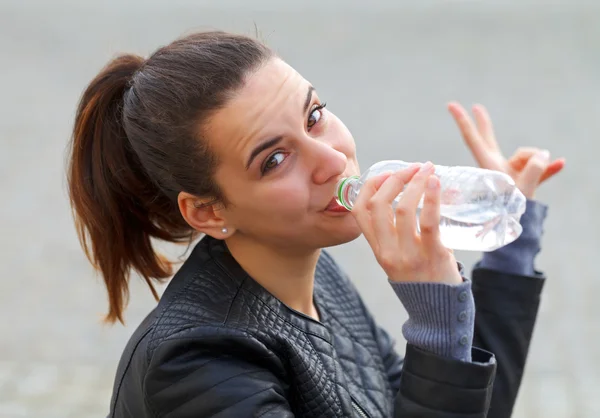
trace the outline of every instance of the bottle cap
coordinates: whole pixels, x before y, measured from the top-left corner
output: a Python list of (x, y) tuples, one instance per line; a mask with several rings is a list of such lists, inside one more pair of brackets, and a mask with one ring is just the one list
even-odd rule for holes
[(350, 176), (339, 181), (337, 187), (337, 191), (336, 195), (338, 203), (343, 206), (347, 209), (352, 211), (352, 205), (346, 200), (347, 196), (346, 189), (345, 191), (346, 186), (350, 183), (350, 181), (359, 179), (359, 176)]

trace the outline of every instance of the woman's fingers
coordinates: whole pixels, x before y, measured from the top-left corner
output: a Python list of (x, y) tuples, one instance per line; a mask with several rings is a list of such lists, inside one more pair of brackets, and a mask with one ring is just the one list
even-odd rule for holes
[(547, 169), (550, 163), (549, 160), (550, 156), (549, 152), (544, 150), (536, 154), (530, 158), (520, 175), (518, 179), (518, 183), (517, 185), (523, 194), (528, 198), (532, 198), (538, 185), (543, 175)]
[(421, 234), (421, 241), (426, 251), (439, 247), (440, 241), (440, 234), (439, 230), (440, 218), (440, 182), (436, 175), (430, 175), (427, 180), (423, 203), (423, 207), (420, 214), (419, 223)]
[(394, 213), (392, 209), (392, 203), (397, 196), (403, 191), (405, 185), (410, 182), (414, 175), (419, 169), (419, 165), (415, 164), (409, 168), (396, 173), (387, 178), (372, 198), (368, 204), (368, 209), (371, 213), (374, 233), (377, 235), (379, 243), (389, 243), (389, 245), (396, 244), (391, 241), (397, 239), (395, 227), (393, 227)]
[[(397, 205), (395, 210), (396, 220), (396, 228), (398, 232), (398, 238), (401, 240), (412, 239), (416, 234), (416, 214), (417, 208), (425, 189), (425, 185), (429, 176), (434, 173), (434, 167), (432, 163), (428, 162), (422, 166), (405, 188), (402, 197)], [(405, 245), (403, 247), (408, 249)]]
[(520, 147), (514, 154), (508, 161), (508, 162), (514, 170), (519, 171), (523, 169), (527, 163), (530, 158), (534, 155), (542, 151), (542, 149), (533, 147)]
[(360, 193), (354, 204), (353, 211), (367, 207), (374, 196), (379, 190), (383, 184), (390, 177), (394, 175), (406, 183), (409, 181), (420, 166), (420, 164), (416, 163), (404, 170), (394, 173), (391, 171), (368, 179), (361, 188)]
[(354, 217), (365, 238), (373, 249), (373, 251), (377, 251), (379, 247), (372, 225), (372, 217), (366, 207), (369, 201), (385, 181), (393, 173), (386, 173), (379, 176), (374, 177), (366, 181), (362, 187), (361, 192), (357, 198), (351, 213)]
[(360, 193), (357, 198), (354, 204), (352, 213), (356, 215), (364, 212), (363, 208), (367, 207), (367, 204), (372, 198), (381, 186), (393, 173), (389, 172), (368, 179), (362, 187)]
[(381, 186), (393, 173), (392, 172), (388, 172), (373, 177), (367, 180), (361, 188), (361, 192), (357, 198), (355, 202), (355, 206), (361, 202), (368, 201), (377, 191)]
[(448, 109), (455, 120), (465, 142), (471, 151), (474, 157), (480, 166), (486, 168), (495, 168), (495, 161), (490, 154), (489, 146), (479, 133), (470, 117), (464, 108), (458, 103), (453, 102), (448, 105)]
[(564, 168), (565, 164), (565, 160), (564, 158), (560, 158), (550, 163), (550, 164), (542, 176), (539, 183), (542, 183), (556, 174), (560, 172)]
[[(388, 276), (389, 280), (399, 282), (441, 282), (455, 284), (462, 280), (456, 266), (456, 261), (449, 251), (434, 251), (441, 248), (438, 236), (439, 232), (440, 206), (440, 181), (435, 177), (433, 164), (427, 163), (419, 169), (418, 165), (386, 177), (384, 181), (381, 177), (369, 180), (362, 189), (353, 211), (358, 223), (371, 247), (377, 260)], [(416, 235), (416, 212), (422, 195), (425, 201), (421, 217), (422, 227), (422, 239)], [(400, 193), (401, 197), (394, 213), (391, 209), (392, 203)], [(431, 176), (433, 180), (432, 187), (426, 190), (426, 185)], [(396, 228), (392, 225), (395, 216)], [(429, 244), (431, 248), (422, 248)]]
[[(514, 172), (519, 172), (523, 170), (531, 158), (536, 154), (542, 151), (540, 148), (530, 147), (523, 147), (518, 149), (512, 157), (508, 161), (508, 163)], [(542, 183), (562, 170), (565, 165), (565, 158), (560, 158), (553, 161), (547, 166), (546, 170), (542, 175), (538, 183)]]
[(487, 110), (484, 106), (480, 104), (473, 105), (473, 113), (477, 126), (480, 135), (490, 148), (496, 151), (499, 151), (499, 149), (495, 136), (491, 119)]
[[(382, 240), (383, 239), (389, 239), (389, 235), (384, 234), (385, 238), (380, 236), (382, 230), (386, 230), (380, 225), (387, 220), (387, 233), (394, 230), (390, 217), (392, 214), (391, 203), (394, 197), (389, 198), (388, 202), (384, 202), (385, 199), (378, 195), (382, 187), (393, 177), (383, 191), (387, 197), (393, 192), (388, 189), (394, 186), (399, 188), (401, 183), (407, 183), (418, 169), (419, 164), (415, 164), (414, 166), (394, 174), (391, 172), (380, 175), (367, 180), (361, 188), (361, 191), (353, 207), (352, 214), (355, 218), (365, 238), (369, 243), (376, 255), (380, 249)], [(384, 215), (387, 209), (388, 215)], [(400, 190), (396, 195), (401, 192), (401, 187)], [(377, 219), (383, 216), (383, 219)]]

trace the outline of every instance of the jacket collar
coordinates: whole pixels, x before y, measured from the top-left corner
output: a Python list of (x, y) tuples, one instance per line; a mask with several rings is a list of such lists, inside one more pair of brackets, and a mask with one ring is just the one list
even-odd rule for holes
[[(315, 288), (313, 296), (321, 317), (321, 322), (317, 321), (310, 317), (287, 306), (247, 274), (231, 254), (224, 241), (207, 236), (197, 245), (202, 247), (215, 262), (229, 279), (234, 281), (238, 286), (239, 291), (245, 292), (260, 300), (262, 304), (272, 311), (276, 313), (278, 317), (306, 333), (311, 334), (328, 342), (331, 343), (331, 335), (326, 326), (326, 315), (325, 311), (329, 310), (327, 306), (321, 305), (328, 299), (321, 297), (323, 290), (319, 284), (322, 281), (315, 278)], [(318, 268), (316, 274), (320, 274)]]

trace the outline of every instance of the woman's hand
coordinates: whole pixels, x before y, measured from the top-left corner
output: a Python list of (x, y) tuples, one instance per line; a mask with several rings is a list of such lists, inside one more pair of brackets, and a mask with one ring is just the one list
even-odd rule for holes
[[(375, 177), (367, 181), (362, 188), (353, 209), (352, 213), (374, 253), (377, 260), (392, 282), (434, 282), (452, 284), (460, 284), (462, 280), (452, 251), (444, 247), (440, 240), (439, 226), (440, 220), (440, 181), (433, 173), (435, 168), (430, 162), (421, 166), (416, 165), (398, 172)], [(422, 195), (425, 201), (419, 217), (420, 234), (416, 231), (417, 208)], [(392, 202), (402, 192), (402, 196), (394, 211)]]
[(495, 137), (490, 117), (484, 106), (476, 104), (472, 109), (476, 124), (473, 121), (465, 109), (459, 103), (449, 103), (448, 108), (456, 122), (468, 147), (474, 156), (480, 167), (503, 172), (511, 176), (520, 190), (527, 198), (532, 199), (539, 185), (562, 170), (565, 163), (564, 157), (551, 162), (549, 151), (530, 147), (518, 149), (514, 155), (508, 160), (502, 155)]

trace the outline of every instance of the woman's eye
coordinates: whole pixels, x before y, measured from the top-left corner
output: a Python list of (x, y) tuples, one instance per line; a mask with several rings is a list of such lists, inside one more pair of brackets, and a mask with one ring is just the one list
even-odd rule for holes
[(264, 174), (269, 171), (275, 168), (284, 161), (286, 157), (285, 156), (283, 152), (277, 152), (268, 157), (267, 159), (264, 165), (263, 164), (262, 173)]
[(321, 109), (325, 109), (326, 103), (324, 103), (315, 107), (314, 107), (309, 116), (307, 126), (309, 131), (315, 125), (320, 121), (323, 116), (323, 110)]

